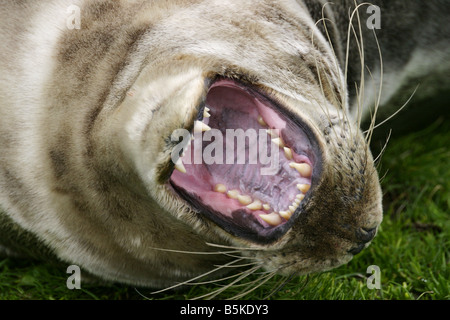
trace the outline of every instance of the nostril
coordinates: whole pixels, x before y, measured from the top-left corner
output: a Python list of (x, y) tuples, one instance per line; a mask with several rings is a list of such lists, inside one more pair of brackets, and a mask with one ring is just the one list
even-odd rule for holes
[(365, 243), (363, 243), (359, 244), (357, 247), (351, 248), (353, 249), (348, 250), (348, 252), (354, 255), (355, 255), (361, 252), (365, 247)]
[(377, 228), (376, 227), (374, 228), (361, 228), (356, 231), (356, 236), (358, 240), (364, 242), (362, 243), (366, 243), (372, 240), (374, 237), (376, 233)]
[(347, 251), (354, 255), (358, 254), (359, 253), (365, 248), (367, 243), (373, 239), (376, 233), (377, 229), (376, 227), (374, 228), (364, 228), (364, 227), (357, 229), (355, 233), (357, 241), (355, 241), (358, 245), (353, 248)]

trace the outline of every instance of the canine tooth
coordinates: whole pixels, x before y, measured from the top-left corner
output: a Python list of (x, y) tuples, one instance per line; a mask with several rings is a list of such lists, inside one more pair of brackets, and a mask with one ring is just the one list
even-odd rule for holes
[(201, 121), (196, 121), (194, 125), (194, 132), (197, 133), (198, 133), (211, 130), (211, 128), (207, 125)]
[(276, 144), (281, 148), (284, 148), (284, 143), (280, 137), (272, 139), (272, 142)]
[(287, 220), (289, 220), (291, 218), (292, 214), (292, 212), (288, 211), (281, 211), (280, 210), (279, 215), (282, 217)]
[(262, 116), (258, 116), (257, 120), (260, 125), (264, 127), (267, 126), (267, 125)]
[(227, 192), (227, 196), (232, 199), (237, 199), (239, 195), (240, 195), (238, 190), (231, 190)]
[(214, 187), (214, 191), (222, 193), (225, 193), (227, 190), (226, 186), (222, 184), (216, 184)]
[(184, 173), (186, 173), (187, 172), (181, 159), (178, 159), (178, 160), (175, 165), (175, 169), (176, 169), (181, 172)]
[(239, 202), (243, 205), (248, 205), (252, 203), (253, 201), (251, 197), (247, 195), (238, 195), (237, 198)]
[(261, 214), (258, 216), (262, 217), (260, 218), (269, 224), (273, 226), (275, 226), (279, 225), (282, 221), (280, 215), (275, 212), (273, 212), (269, 214)]
[(290, 167), (295, 169), (304, 177), (310, 177), (312, 172), (312, 169), (310, 165), (306, 163), (301, 163), (291, 162), (289, 165)]
[(292, 160), (293, 159), (292, 150), (290, 148), (286, 147), (284, 147), (284, 151), (285, 155), (288, 160)]
[(258, 210), (262, 209), (262, 205), (261, 201), (257, 200), (256, 200), (251, 203), (252, 204), (247, 205), (247, 209), (248, 208), (252, 210)]
[(264, 210), (269, 211), (270, 209), (270, 205), (268, 204), (263, 204), (262, 206)]
[(297, 188), (303, 193), (305, 193), (310, 189), (310, 185), (306, 184), (297, 184)]

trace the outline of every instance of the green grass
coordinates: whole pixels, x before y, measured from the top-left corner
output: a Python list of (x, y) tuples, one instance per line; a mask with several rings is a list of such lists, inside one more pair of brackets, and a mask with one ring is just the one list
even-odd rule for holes
[[(371, 246), (358, 255), (349, 263), (331, 271), (292, 279), (269, 298), (274, 299), (383, 299), (450, 299), (449, 244), (450, 225), (449, 221), (450, 205), (450, 147), (450, 123), (446, 121), (438, 121), (427, 129), (391, 140), (380, 164), (380, 175), (384, 175), (383, 182), (385, 216), (379, 232)], [(99, 286), (82, 282), (82, 290), (67, 290), (66, 281), (68, 275), (63, 268), (42, 263), (10, 259), (0, 260), (0, 299), (144, 299), (133, 287), (121, 286)], [(153, 299), (190, 299), (218, 288), (216, 286), (195, 286), (184, 291), (171, 292), (154, 296), (149, 289), (138, 289), (141, 294)], [(367, 279), (366, 268), (371, 265), (379, 266), (381, 273), (381, 289), (368, 289), (366, 283)], [(251, 293), (247, 299), (261, 299), (267, 296), (277, 285), (281, 278), (276, 277)], [(220, 297), (224, 298), (239, 293), (239, 287)], [(250, 278), (245, 281), (255, 280)]]

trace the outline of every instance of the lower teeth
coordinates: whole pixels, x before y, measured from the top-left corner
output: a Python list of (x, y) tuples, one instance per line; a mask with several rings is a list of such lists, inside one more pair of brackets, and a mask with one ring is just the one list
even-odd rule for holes
[(279, 214), (275, 212), (273, 212), (269, 214), (261, 214), (259, 215), (263, 221), (264, 221), (273, 226), (277, 226), (278, 225), (282, 222)]
[[(281, 218), (288, 220), (292, 217), (292, 215), (298, 207), (305, 196), (304, 194), (310, 189), (310, 185), (304, 184), (298, 184), (297, 187), (302, 193), (297, 195), (293, 202), (288, 208), (288, 210), (276, 212), (273, 212), (269, 214), (259, 214), (262, 220), (270, 225), (275, 226), (279, 225), (282, 221)], [(237, 189), (227, 191), (227, 187), (223, 184), (216, 184), (213, 189), (216, 192), (222, 193), (226, 193), (228, 198), (238, 200), (240, 204), (245, 205), (249, 209), (253, 211), (261, 210), (270, 211), (270, 205), (266, 203), (264, 204), (259, 200), (253, 200), (251, 196), (245, 195), (241, 195), (239, 190), (235, 190)]]
[(252, 203), (253, 202), (251, 197), (246, 195), (239, 195), (237, 198), (239, 202), (243, 205), (248, 205)]
[(288, 211), (281, 211), (280, 210), (279, 215), (282, 217), (287, 220), (289, 220), (291, 218), (292, 214), (292, 212)]
[(259, 200), (255, 200), (255, 201), (248, 205), (247, 204), (247, 208), (251, 209), (252, 210), (260, 210), (262, 208), (262, 204)]
[(226, 186), (222, 184), (217, 184), (216, 186), (215, 184), (214, 191), (222, 193), (225, 193), (227, 190)]

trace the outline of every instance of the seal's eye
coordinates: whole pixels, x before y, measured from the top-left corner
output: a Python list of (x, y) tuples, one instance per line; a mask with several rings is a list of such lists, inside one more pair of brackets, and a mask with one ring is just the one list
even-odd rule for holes
[(206, 104), (194, 126), (191, 139), (185, 148), (180, 159), (178, 159), (170, 179), (170, 183), (178, 193), (194, 207), (214, 221), (225, 230), (233, 234), (253, 240), (266, 242), (272, 240), (285, 232), (295, 217), (301, 210), (301, 204), (311, 187), (314, 168), (317, 157), (313, 149), (310, 139), (303, 129), (294, 121), (283, 114), (268, 99), (251, 89), (230, 80), (219, 80), (210, 87), (206, 100)]

